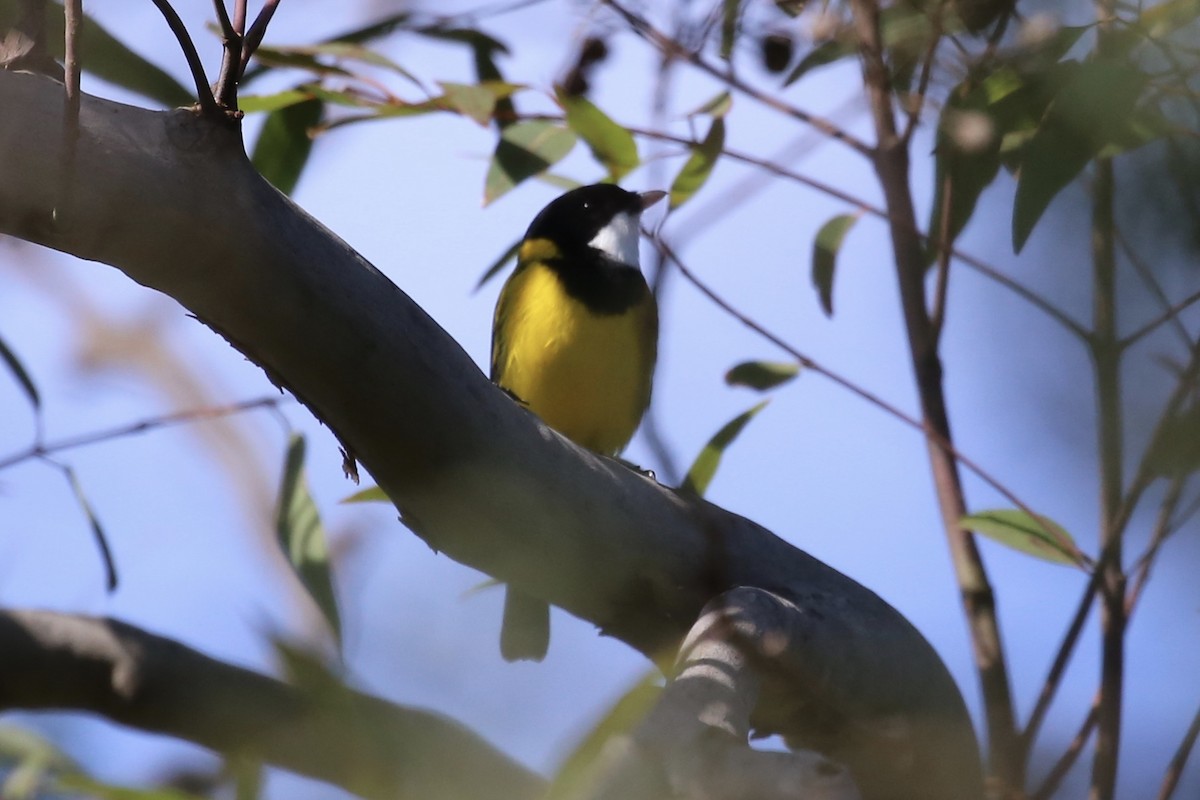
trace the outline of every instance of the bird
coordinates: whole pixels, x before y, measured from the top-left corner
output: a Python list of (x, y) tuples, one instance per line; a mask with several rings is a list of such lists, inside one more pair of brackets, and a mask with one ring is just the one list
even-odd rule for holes
[[(517, 250), (517, 265), (500, 292), (493, 317), (491, 380), (561, 434), (578, 445), (606, 456), (616, 456), (632, 438), (649, 404), (657, 354), (658, 316), (656, 301), (639, 267), (640, 214), (667, 194), (661, 191), (634, 192), (603, 182), (576, 188), (551, 201), (532, 221)], [(501, 636), (501, 654), (507, 661), (544, 659), (549, 643), (549, 605), (509, 585), (506, 594)]]

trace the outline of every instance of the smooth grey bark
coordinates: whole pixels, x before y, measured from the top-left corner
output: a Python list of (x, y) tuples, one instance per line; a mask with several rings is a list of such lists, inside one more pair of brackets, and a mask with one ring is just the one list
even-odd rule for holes
[(436, 549), (588, 620), (652, 658), (670, 660), (707, 601), (740, 585), (765, 589), (789, 603), (789, 647), (779, 654), (751, 720), (755, 728), (831, 756), (849, 767), (866, 798), (967, 798), (981, 795), (981, 774), (974, 732), (956, 685), (931, 647), (903, 617), (872, 592), (742, 517), (676, 491), (570, 444), (494, 387), (456, 343), (402, 292), (353, 250), (262, 180), (249, 164), (237, 127), (184, 110), (154, 112), (84, 96), (74, 172), (58, 198), (63, 88), (46, 77), (0, 72), (0, 232), (116, 267), (132, 279), (174, 298), (304, 402), (392, 497), (409, 528)]

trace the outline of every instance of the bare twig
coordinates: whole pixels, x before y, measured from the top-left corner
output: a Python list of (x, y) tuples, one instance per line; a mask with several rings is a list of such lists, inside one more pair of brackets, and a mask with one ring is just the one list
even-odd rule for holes
[(1093, 573), (1088, 582), (1056, 655), (1028, 721), (1021, 734), (1023, 757), (1027, 759), (1048, 710), (1056, 694), (1066, 667), (1077, 645), (1098, 587), (1098, 573)]
[(711, 64), (699, 53), (684, 47), (676, 40), (658, 30), (645, 18), (629, 10), (617, 0), (604, 0), (606, 4), (625, 20), (635, 32), (647, 40), (663, 53), (681, 57), (697, 68), (760, 103), (811, 126), (833, 139), (844, 143), (861, 155), (870, 157), (872, 150), (869, 145), (843, 128), (820, 116), (807, 112), (783, 102), (776, 97), (759, 90), (736, 77), (731, 70), (717, 67)]
[(70, 203), (70, 190), (74, 177), (75, 156), (79, 134), (81, 56), (80, 52), (82, 15), (82, 0), (65, 0), (63, 5), (65, 34), (64, 51), (64, 83), (65, 87), (63, 129), (63, 158), (60, 170), (58, 204), (55, 220), (62, 221), (60, 217)]
[[(807, 356), (730, 304), (690, 270), (674, 250), (661, 237), (649, 231), (643, 231), (654, 244), (676, 267), (682, 276), (720, 308), (742, 324), (791, 356), (801, 367), (819, 374), (897, 419), (922, 434), (1020, 510), (1037, 520), (1038, 515), (1007, 487), (975, 461), (957, 449), (950, 440), (941, 437), (916, 418), (879, 396)], [(1085, 554), (1078, 551), (1070, 541), (1062, 541), (1061, 545), (1065, 550), (1074, 553), (1081, 568), (1089, 569), (1090, 563)], [(1047, 529), (1048, 535), (1054, 535), (1054, 531)]]
[(1159, 507), (1150, 541), (1144, 553), (1135, 561), (1130, 570), (1134, 576), (1126, 600), (1126, 617), (1131, 615), (1149, 578), (1155, 560), (1163, 543), (1172, 531), (1172, 519), (1187, 480), (1186, 475), (1176, 475), (1171, 479), (1166, 493)]
[(910, 186), (908, 145), (897, 132), (889, 72), (884, 57), (879, 7), (875, 0), (853, 0), (852, 6), (865, 87), (870, 99), (876, 137), (874, 165), (889, 214), (892, 245), (913, 372), (921, 404), (922, 428), (926, 431), (929, 458), (947, 542), (954, 564), (981, 681), (988, 732), (990, 774), (1005, 791), (1024, 785), (1024, 772), (1006, 660), (996, 614), (994, 594), (973, 535), (960, 524), (967, 507), (953, 451), (943, 445), (953, 443), (946, 404), (937, 338), (926, 304), (924, 284), (925, 263)]
[(164, 427), (192, 422), (212, 419), (262, 408), (275, 408), (288, 399), (283, 397), (271, 396), (238, 402), (225, 406), (194, 409), (141, 420), (133, 423), (84, 434), (49, 443), (37, 443), (24, 450), (0, 459), (0, 470), (31, 459), (46, 457), (62, 451), (138, 434)]
[(246, 34), (240, 61), (239, 75), (244, 72), (249, 60), (262, 42), (267, 28), (281, 0), (266, 0), (262, 8)]
[(1051, 769), (1042, 783), (1030, 796), (1030, 800), (1046, 800), (1055, 794), (1062, 782), (1079, 756), (1095, 728), (1098, 716), (1097, 700), (1091, 706), (1087, 715), (1067, 749)]
[(1200, 710), (1198, 710), (1182, 740), (1168, 767), (1157, 800), (1168, 800), (1174, 792), (1190, 754), (1193, 749), (1200, 734)]
[[(214, 6), (218, 18), (222, 39), (222, 62), (215, 89), (215, 99), (219, 106), (230, 111), (237, 111), (237, 89), (241, 76), (242, 55), (244, 44), (241, 28), (230, 19), (223, 0), (214, 0)], [(244, 14), (246, 0), (239, 0), (239, 10)]]
[(182, 21), (168, 0), (151, 0), (163, 16), (181, 48), (186, 59), (196, 88), (198, 103), (204, 115), (215, 118), (221, 113), (207, 78), (196, 48)]

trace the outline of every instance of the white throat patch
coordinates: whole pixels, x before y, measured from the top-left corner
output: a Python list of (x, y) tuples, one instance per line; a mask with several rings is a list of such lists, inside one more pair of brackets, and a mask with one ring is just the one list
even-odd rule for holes
[(610, 223), (599, 231), (589, 243), (590, 246), (600, 251), (615, 261), (635, 268), (639, 268), (639, 216), (628, 212), (617, 213)]

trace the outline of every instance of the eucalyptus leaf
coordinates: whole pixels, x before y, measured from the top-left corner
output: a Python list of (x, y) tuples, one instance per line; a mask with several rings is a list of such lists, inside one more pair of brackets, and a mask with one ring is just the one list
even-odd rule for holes
[(833, 313), (832, 292), (837, 256), (847, 234), (858, 218), (858, 214), (843, 214), (834, 217), (825, 223), (819, 230), (815, 238), (812, 255), (812, 282), (818, 293), (821, 305), (826, 315), (831, 317)]
[(768, 404), (770, 400), (764, 400), (736, 417), (721, 428), (709, 441), (701, 451), (689, 469), (681, 488), (701, 496), (705, 493), (715, 474), (725, 451), (740, 434), (747, 424)]
[(999, 509), (980, 512), (962, 518), (959, 523), (964, 527), (1018, 551), (1034, 556), (1049, 562), (1082, 566), (1086, 560), (1067, 531), (1060, 525), (1047, 517), (1040, 515), (1034, 517), (1024, 511), (1016, 509)]

